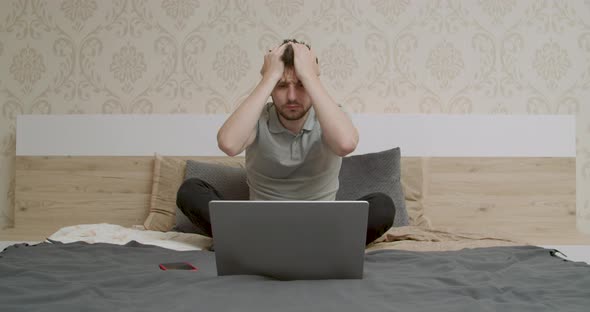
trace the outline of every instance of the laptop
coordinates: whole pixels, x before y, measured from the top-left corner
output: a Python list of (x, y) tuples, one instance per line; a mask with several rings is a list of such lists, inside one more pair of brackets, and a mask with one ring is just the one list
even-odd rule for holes
[(221, 201), (211, 201), (209, 205), (216, 264), (218, 275), (261, 275), (281, 280), (322, 279), (362, 279), (363, 275), (364, 254), (368, 216), (368, 202), (364, 201)]

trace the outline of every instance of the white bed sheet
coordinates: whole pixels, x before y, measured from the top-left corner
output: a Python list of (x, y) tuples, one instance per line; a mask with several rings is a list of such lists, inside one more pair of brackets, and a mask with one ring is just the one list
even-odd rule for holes
[(160, 246), (165, 248), (183, 251), (186, 250), (201, 250), (207, 248), (211, 243), (211, 239), (201, 235), (188, 233), (172, 232), (165, 232), (146, 230), (143, 226), (127, 227), (112, 224), (103, 223), (99, 224), (88, 224), (71, 226), (62, 228), (50, 236), (48, 239), (64, 243), (68, 243), (78, 241), (84, 241), (90, 243), (107, 243), (123, 245), (131, 241), (136, 241), (143, 244)]
[[(104, 223), (100, 224), (86, 224), (63, 227), (47, 238), (49, 240), (58, 241), (64, 243), (69, 243), (79, 241), (83, 241), (89, 243), (107, 243), (123, 245), (131, 241), (136, 241), (143, 244), (159, 246), (165, 248), (182, 251), (187, 250), (201, 250), (210, 246), (211, 239), (202, 235), (176, 232), (164, 232), (145, 230), (143, 226), (127, 227), (111, 224)], [(0, 244), (0, 250), (17, 243), (22, 243), (35, 244), (40, 241), (2, 241)]]
[(541, 247), (552, 249), (557, 249), (563, 254), (557, 254), (562, 258), (578, 262), (585, 262), (590, 264), (590, 245), (542, 245)]

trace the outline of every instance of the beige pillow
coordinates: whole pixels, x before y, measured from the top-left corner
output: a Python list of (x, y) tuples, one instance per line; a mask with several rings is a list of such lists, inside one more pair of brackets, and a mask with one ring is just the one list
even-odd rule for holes
[(174, 226), (175, 220), (176, 196), (178, 189), (183, 181), (186, 161), (180, 158), (166, 157), (156, 154), (154, 161), (152, 184), (152, 191), (149, 208), (149, 213), (144, 223), (144, 227), (149, 230), (168, 231)]
[[(244, 167), (244, 157), (238, 157), (216, 156), (215, 157), (203, 156), (182, 157), (170, 156), (163, 156), (156, 153), (153, 170), (152, 191), (149, 210), (149, 214), (144, 223), (145, 228), (149, 230), (168, 231), (174, 227), (176, 220), (176, 198), (177, 192), (184, 179), (187, 159), (236, 167)], [(426, 195), (428, 183), (428, 158), (412, 157), (401, 157), (402, 183), (410, 225), (427, 227), (431, 225), (424, 212), (424, 200)]]
[(426, 197), (429, 181), (429, 159), (424, 157), (401, 157), (401, 179), (404, 196), (409, 219), (409, 225), (431, 228), (431, 223), (425, 214), (424, 202)]
[(244, 157), (208, 156), (193, 156), (189, 157), (171, 156), (163, 156), (156, 153), (155, 157), (153, 170), (152, 189), (148, 216), (144, 222), (144, 227), (149, 230), (168, 231), (174, 227), (176, 220), (176, 198), (178, 190), (184, 180), (186, 165), (186, 160), (190, 159), (197, 161), (217, 164), (235, 167), (244, 167)]

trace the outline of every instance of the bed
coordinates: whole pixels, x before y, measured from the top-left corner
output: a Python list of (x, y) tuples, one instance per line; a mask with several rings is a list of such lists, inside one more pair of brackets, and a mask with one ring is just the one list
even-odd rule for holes
[[(280, 281), (258, 276), (217, 277), (210, 238), (177, 227), (182, 223), (173, 204), (174, 191), (186, 176), (187, 166), (206, 163), (206, 168), (243, 169), (243, 159), (223, 157), (215, 148), (213, 131), (226, 116), (55, 115), (47, 116), (22, 115), (17, 120), (15, 227), (0, 233), (5, 249), (0, 255), (0, 311), (61, 310), (160, 310), (181, 311), (197, 309), (255, 311), (277, 310), (294, 311), (320, 310), (461, 311), (466, 310), (579, 311), (590, 305), (590, 238), (576, 227), (575, 132), (571, 116), (502, 117), (470, 116), (365, 115), (354, 117), (362, 138), (386, 131), (392, 134), (388, 139), (365, 143), (351, 156), (364, 161), (398, 145), (402, 151), (397, 158), (399, 179), (390, 181), (402, 192), (407, 222), (394, 227), (366, 249), (364, 278), (360, 280)], [(189, 261), (198, 267), (198, 271), (161, 272), (159, 262)], [(190, 140), (201, 144), (188, 144), (185, 133), (196, 134)], [(480, 129), (475, 133), (467, 131), (476, 123)], [(513, 134), (498, 133), (498, 127)]]

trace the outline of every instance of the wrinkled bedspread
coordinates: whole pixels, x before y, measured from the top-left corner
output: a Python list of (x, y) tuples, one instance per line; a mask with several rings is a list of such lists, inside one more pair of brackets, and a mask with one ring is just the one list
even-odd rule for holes
[[(449, 311), (586, 311), (590, 305), (590, 264), (562, 260), (555, 251), (533, 246), (510, 246), (424, 252), (401, 250), (378, 250), (368, 252), (365, 257), (364, 278), (359, 280), (283, 281), (257, 276), (216, 276), (214, 253), (207, 251), (178, 251), (132, 242), (125, 245), (100, 243), (90, 244), (82, 242), (11, 246), (0, 254), (0, 311)], [(187, 261), (198, 267), (198, 271), (161, 271), (158, 263)]]

